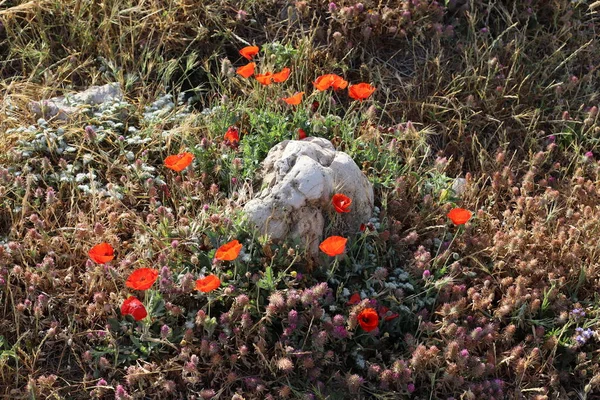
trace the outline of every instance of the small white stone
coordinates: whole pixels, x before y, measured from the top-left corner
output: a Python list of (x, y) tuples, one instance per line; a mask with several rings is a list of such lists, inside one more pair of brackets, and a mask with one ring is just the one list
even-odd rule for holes
[(453, 183), (452, 186), (452, 190), (454, 191), (457, 196), (461, 196), (464, 192), (466, 187), (466, 179), (464, 178), (456, 178)]

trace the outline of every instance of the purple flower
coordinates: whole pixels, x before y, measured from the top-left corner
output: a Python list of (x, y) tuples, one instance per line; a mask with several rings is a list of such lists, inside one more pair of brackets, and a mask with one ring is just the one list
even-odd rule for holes
[(586, 313), (584, 312), (582, 308), (575, 308), (571, 311), (571, 315), (576, 318), (578, 318), (585, 317)]
[(594, 332), (590, 329), (589, 328), (585, 329), (579, 327), (575, 329), (578, 334), (575, 338), (579, 345), (583, 345), (591, 338), (592, 338)]
[(288, 322), (291, 324), (297, 324), (298, 320), (298, 312), (295, 310), (290, 310), (288, 314)]
[(171, 330), (168, 325), (167, 326), (166, 324), (161, 327), (161, 337), (164, 339), (166, 339), (169, 335), (171, 331)]
[(332, 332), (332, 335), (337, 338), (342, 339), (344, 339), (348, 337), (348, 331), (346, 330), (344, 326), (335, 326)]
[(116, 389), (115, 392), (115, 399), (118, 400), (123, 400), (130, 396), (128, 394), (127, 392), (123, 386), (119, 384)]
[(333, 320), (333, 324), (337, 326), (340, 326), (344, 324), (345, 323), (345, 319), (344, 316), (338, 314), (334, 316)]

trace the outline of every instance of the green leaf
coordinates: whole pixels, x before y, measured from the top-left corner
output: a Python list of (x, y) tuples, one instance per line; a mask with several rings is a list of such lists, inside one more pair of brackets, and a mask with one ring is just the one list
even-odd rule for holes
[(268, 266), (264, 274), (263, 278), (262, 278), (257, 282), (257, 286), (260, 288), (271, 291), (275, 289), (274, 279), (272, 267)]

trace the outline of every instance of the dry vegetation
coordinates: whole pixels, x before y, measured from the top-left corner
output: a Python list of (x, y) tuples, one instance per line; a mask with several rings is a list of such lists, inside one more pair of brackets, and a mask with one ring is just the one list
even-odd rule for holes
[[(598, 110), (600, 87), (600, 2), (578, 0), (480, 1), (451, 0), (321, 1), (64, 0), (0, 1), (0, 397), (36, 399), (192, 399), (592, 399), (600, 397), (599, 251), (600, 219), (600, 124)], [(256, 185), (255, 172), (269, 149), (282, 140), (296, 138), (299, 127), (311, 136), (325, 137), (352, 156), (374, 184), (378, 209), (366, 230), (348, 238), (347, 251), (335, 268), (317, 267), (291, 243), (273, 243), (246, 224), (240, 210)], [(120, 82), (127, 100), (90, 110), (69, 121), (35, 119), (28, 103), (111, 82)], [(261, 68), (292, 68), (291, 78), (283, 84), (264, 87), (234, 74), (244, 62), (237, 50), (257, 43)], [(343, 92), (313, 92), (312, 80), (324, 73), (338, 73), (352, 83), (369, 82), (378, 89), (366, 102), (354, 102)], [(385, 308), (399, 315), (367, 333), (357, 326), (357, 313), (366, 307)], [(124, 285), (130, 273), (141, 266), (159, 270), (159, 279), (150, 291), (133, 291)], [(132, 293), (145, 302), (150, 317), (138, 322), (119, 313), (122, 302)], [(166, 155), (191, 151), (196, 161), (181, 174), (163, 167)], [(234, 238), (244, 245), (238, 260), (214, 263), (215, 249)], [(90, 247), (106, 241), (115, 248), (115, 260), (101, 266), (87, 257)], [(208, 273), (219, 275), (223, 286), (208, 294), (194, 290), (194, 279)], [(445, 216), (456, 205), (475, 213), (466, 226), (456, 227)], [(306, 90), (302, 105), (294, 108), (273, 100)], [(232, 124), (241, 130), (239, 147), (223, 143), (223, 135)], [(456, 178), (465, 178), (464, 191), (452, 190)], [(363, 298), (358, 304), (347, 304), (355, 292)]]

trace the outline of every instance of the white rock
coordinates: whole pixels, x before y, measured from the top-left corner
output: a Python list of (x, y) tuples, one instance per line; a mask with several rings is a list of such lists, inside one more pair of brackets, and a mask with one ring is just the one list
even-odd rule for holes
[[(362, 223), (366, 223), (373, 214), (374, 198), (372, 185), (353, 160), (345, 153), (337, 151), (327, 139), (310, 137), (300, 141), (292, 140), (282, 142), (271, 149), (263, 162), (262, 171), (262, 190), (255, 198), (246, 203), (244, 210), (250, 220), (255, 223), (262, 233), (270, 235), (272, 239), (279, 241), (287, 238), (300, 240), (311, 255), (316, 256), (319, 251), (318, 247), (323, 238), (325, 226), (331, 226), (327, 234), (345, 236), (356, 232)], [(337, 214), (331, 203), (332, 196), (338, 192), (353, 199), (349, 213)]]
[(453, 183), (452, 185), (452, 189), (456, 194), (457, 196), (461, 196), (464, 192), (466, 188), (466, 183), (467, 183), (465, 178), (456, 178)]
[(76, 114), (81, 106), (99, 105), (107, 102), (122, 101), (123, 95), (119, 83), (111, 83), (101, 86), (93, 86), (82, 92), (35, 102), (30, 102), (30, 109), (38, 118), (42, 117), (46, 119), (54, 118), (60, 120), (67, 120), (75, 114)]

